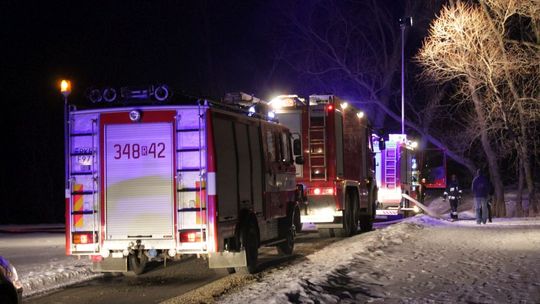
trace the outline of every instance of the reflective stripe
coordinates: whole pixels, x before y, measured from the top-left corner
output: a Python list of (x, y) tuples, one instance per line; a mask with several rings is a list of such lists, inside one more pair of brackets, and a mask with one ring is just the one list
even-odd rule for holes
[(216, 173), (214, 172), (208, 172), (207, 175), (207, 189), (208, 195), (216, 195)]

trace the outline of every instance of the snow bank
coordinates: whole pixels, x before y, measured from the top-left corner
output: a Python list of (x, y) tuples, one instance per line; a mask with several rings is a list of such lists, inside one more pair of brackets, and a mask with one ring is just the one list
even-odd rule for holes
[(75, 284), (101, 276), (102, 275), (91, 271), (91, 263), (86, 260), (77, 260), (72, 257), (68, 257), (68, 259), (64, 259), (54, 260), (39, 266), (33, 267), (29, 272), (26, 268), (22, 268), (23, 271), (19, 271), (19, 275), (23, 286), (23, 296), (27, 297), (47, 292), (56, 289)]
[[(348, 238), (333, 244), (320, 251), (306, 257), (306, 261), (284, 269), (270, 270), (259, 282), (249, 285), (242, 291), (222, 297), (218, 303), (286, 303), (290, 301), (298, 303), (316, 303), (311, 299), (316, 299), (323, 303), (337, 303), (342, 297), (336, 294), (343, 293), (344, 298), (355, 293), (363, 293), (375, 298), (381, 297), (385, 294), (380, 281), (385, 279), (376, 275), (351, 272), (346, 271), (352, 263), (371, 263), (374, 259), (385, 255), (385, 251), (388, 247), (400, 245), (409, 238), (410, 233), (421, 228), (419, 224), (412, 222), (405, 222), (377, 231)], [(444, 221), (432, 220), (432, 225), (443, 224)], [(351, 291), (349, 287), (342, 288), (345, 284), (355, 286), (355, 290)]]

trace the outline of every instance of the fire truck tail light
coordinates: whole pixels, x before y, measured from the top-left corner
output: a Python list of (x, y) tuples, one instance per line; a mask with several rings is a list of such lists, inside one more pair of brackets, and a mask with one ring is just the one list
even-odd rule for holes
[(332, 111), (333, 109), (333, 105), (329, 104), (328, 106), (327, 104), (327, 109), (328, 111)]
[(183, 243), (195, 242), (199, 242), (203, 241), (204, 237), (201, 231), (185, 231), (180, 233), (180, 241)]
[(78, 233), (76, 231), (73, 235), (73, 244), (89, 244), (94, 243), (94, 240), (92, 236), (93, 233), (91, 232), (82, 232)]
[(334, 195), (335, 191), (334, 192), (334, 188), (329, 187), (331, 188), (311, 188), (308, 190), (308, 194), (313, 195)]

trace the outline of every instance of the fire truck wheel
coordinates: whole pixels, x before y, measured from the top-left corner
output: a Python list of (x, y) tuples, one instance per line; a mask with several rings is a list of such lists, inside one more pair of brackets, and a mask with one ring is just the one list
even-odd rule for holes
[(259, 237), (257, 228), (253, 220), (252, 221), (248, 221), (242, 226), (241, 237), (241, 245), (245, 250), (246, 254), (247, 266), (245, 267), (239, 267), (235, 268), (235, 272), (239, 273), (248, 274), (246, 273), (252, 274), (256, 272), (257, 268), (258, 253), (259, 241)]
[(129, 263), (130, 270), (136, 275), (139, 275), (143, 273), (147, 262), (149, 258), (141, 251), (134, 254), (130, 254), (128, 259)]
[(345, 238), (356, 234), (358, 226), (358, 216), (356, 211), (355, 204), (359, 204), (355, 199), (355, 195), (353, 191), (349, 190), (346, 193), (346, 197), (345, 208), (342, 212), (344, 213), (342, 218), (343, 224), (342, 234)]
[(280, 228), (280, 236), (284, 237), (285, 241), (278, 244), (276, 246), (278, 253), (282, 255), (290, 255), (293, 253), (294, 247), (295, 228), (293, 228), (294, 214), (295, 213), (291, 213), (287, 218), (281, 220), (283, 225)]
[(372, 230), (373, 226), (373, 217), (370, 215), (361, 215), (360, 218), (360, 228), (362, 232), (367, 232)]
[(294, 222), (296, 232), (298, 233), (302, 231), (302, 226), (301, 219), (300, 208), (297, 206), (296, 205), (294, 212)]

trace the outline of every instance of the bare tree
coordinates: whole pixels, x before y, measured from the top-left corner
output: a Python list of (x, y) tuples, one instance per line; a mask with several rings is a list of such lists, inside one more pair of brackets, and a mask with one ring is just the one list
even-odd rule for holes
[[(456, 81), (465, 99), (470, 101), (477, 121), (478, 136), (467, 137), (469, 141), (479, 140), (484, 151), (495, 187), (496, 212), (499, 216), (505, 214), (503, 185), (498, 164), (499, 159), (515, 155), (520, 159), (517, 166), (522, 166), (529, 193), (532, 213), (537, 213), (537, 208), (534, 197), (534, 182), (531, 170), (531, 146), (536, 146), (534, 138), (530, 136), (530, 128), (537, 124), (539, 79), (538, 75), (539, 56), (537, 43), (538, 39), (513, 39), (511, 33), (516, 29), (520, 29), (520, 24), (514, 27), (512, 18), (525, 14), (532, 24), (537, 24), (538, 5), (534, 5), (535, 0), (515, 1), (487, 0), (479, 5), (471, 5), (458, 2), (444, 8), (439, 16), (431, 26), (430, 33), (417, 57), (424, 68), (425, 75), (443, 82)], [(533, 150), (533, 156), (538, 154)], [(475, 134), (469, 132), (463, 134)]]
[(500, 76), (501, 72), (493, 67), (499, 66), (500, 55), (497, 51), (493, 51), (493, 43), (489, 29), (490, 25), (489, 21), (478, 7), (460, 3), (453, 6), (444, 8), (437, 19), (432, 24), (429, 35), (417, 57), (419, 61), (424, 67), (425, 75), (443, 82), (458, 80), (462, 90), (472, 103), (480, 129), (480, 141), (486, 156), (490, 172), (495, 189), (495, 199), (496, 214), (505, 214), (503, 182), (500, 175), (497, 156), (491, 145), (488, 132), (489, 124), (482, 92), (490, 81)]
[[(534, 115), (535, 96), (534, 92), (540, 87), (540, 48), (538, 27), (533, 31), (529, 40), (521, 35), (521, 39), (512, 39), (510, 32), (513, 28), (508, 25), (512, 23), (511, 18), (524, 16), (531, 19), (533, 29), (540, 21), (540, 1), (536, 0), (508, 1), (494, 0), (480, 1), (485, 15), (490, 22), (492, 32), (496, 33), (496, 45), (504, 58), (502, 67), (505, 85), (510, 95), (510, 106), (509, 113), (515, 112), (513, 121), (508, 122), (514, 125), (513, 129), (519, 135), (515, 143), (523, 170), (528, 192), (530, 211), (531, 215), (538, 213), (538, 204), (536, 200), (534, 180), (532, 175), (531, 150), (531, 141), (534, 140), (529, 132), (529, 123), (540, 118)], [(498, 87), (493, 86), (492, 90), (497, 93)], [(533, 105), (532, 109), (527, 105)], [(527, 102), (532, 100), (533, 103)]]

